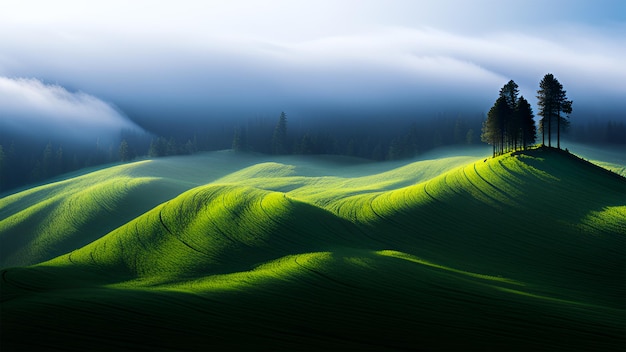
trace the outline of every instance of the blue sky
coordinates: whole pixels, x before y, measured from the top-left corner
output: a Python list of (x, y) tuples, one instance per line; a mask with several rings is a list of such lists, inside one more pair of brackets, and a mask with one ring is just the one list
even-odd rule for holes
[[(95, 110), (101, 113), (92, 122), (99, 124), (110, 114), (110, 123), (128, 126), (123, 120), (125, 115), (145, 126), (158, 121), (164, 124), (204, 118), (251, 118), (277, 115), (285, 109), (292, 119), (308, 119), (327, 114), (363, 114), (384, 120), (387, 114), (399, 114), (418, 119), (440, 112), (470, 115), (488, 111), (501, 87), (511, 78), (519, 84), (521, 92), (534, 104), (538, 83), (548, 71), (559, 79), (574, 102), (574, 118), (624, 118), (626, 89), (626, 1), (529, 0), (525, 1), (375, 1), (11, 1), (0, 2), (0, 115), (14, 127), (34, 115), (60, 125), (71, 123), (67, 117)], [(94, 104), (110, 104), (111, 110)]]

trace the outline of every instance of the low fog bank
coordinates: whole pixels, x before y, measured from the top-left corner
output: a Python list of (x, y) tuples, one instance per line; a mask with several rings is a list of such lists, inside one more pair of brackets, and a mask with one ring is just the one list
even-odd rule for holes
[[(489, 12), (496, 4), (455, 2), (455, 7), (407, 1), (394, 5), (369, 1), (367, 6), (334, 2), (304, 4), (288, 2), (249, 3), (243, 7), (234, 2), (177, 4), (133, 2), (123, 6), (134, 11), (120, 11), (109, 2), (82, 4), (71, 2), (73, 11), (43, 2), (40, 7), (48, 6), (46, 16), (36, 17), (29, 7), (0, 13), (0, 136), (2, 164), (0, 187), (37, 180), (87, 165), (131, 159), (136, 157), (189, 154), (204, 150), (237, 149), (274, 154), (277, 123), (282, 111), (287, 115), (283, 152), (298, 154), (339, 154), (381, 160), (410, 157), (440, 146), (480, 144), (481, 125), (504, 83), (514, 79), (521, 93), (538, 113), (536, 94), (542, 77), (551, 72), (560, 80), (574, 104), (569, 135), (575, 142), (621, 144), (626, 105), (625, 27), (618, 22), (597, 28), (575, 22), (545, 23), (528, 4), (498, 4), (500, 15)], [(563, 15), (582, 5), (576, 4), (554, 13), (555, 18)], [(381, 15), (389, 11), (395, 14), (389, 18)]]
[(135, 144), (148, 144), (152, 137), (113, 105), (94, 96), (80, 91), (72, 92), (57, 84), (45, 83), (39, 79), (25, 78), (9, 78), (0, 76), (0, 192), (24, 184), (41, 181), (62, 173), (90, 166), (118, 160), (120, 144), (123, 139), (131, 137)]
[(62, 141), (68, 145), (84, 145), (93, 144), (99, 141), (104, 144), (119, 141), (120, 131), (144, 132), (141, 128), (124, 115), (120, 110), (96, 97), (82, 92), (71, 92), (58, 84), (47, 84), (38, 79), (12, 78), (0, 77), (0, 131), (0, 137), (6, 139), (13, 135), (28, 139), (51, 140), (57, 140)]
[[(537, 110), (535, 97), (539, 82), (545, 73), (554, 73), (564, 85), (575, 105), (573, 119), (601, 118), (607, 120), (626, 120), (625, 89), (626, 72), (621, 60), (626, 54), (623, 36), (611, 36), (579, 26), (550, 28), (540, 34), (503, 28), (479, 34), (448, 31), (431, 27), (379, 26), (352, 32), (341, 32), (297, 39), (241, 33), (189, 31), (173, 28), (166, 36), (137, 31), (84, 31), (69, 39), (65, 32), (29, 25), (20, 39), (0, 35), (0, 41), (7, 49), (6, 59), (0, 61), (0, 72), (19, 77), (36, 77), (89, 93), (116, 105), (136, 123), (154, 133), (190, 134), (199, 128), (276, 115), (282, 111), (289, 112), (292, 123), (312, 128), (319, 122), (343, 120), (374, 120), (378, 121), (430, 119), (436, 114), (467, 114), (486, 113), (497, 96), (497, 90), (511, 78), (520, 85), (520, 92)], [(44, 39), (55, 44), (54, 48), (41, 44)], [(40, 60), (42, 48), (46, 48), (46, 60)], [(75, 33), (76, 28), (67, 28), (68, 33)]]

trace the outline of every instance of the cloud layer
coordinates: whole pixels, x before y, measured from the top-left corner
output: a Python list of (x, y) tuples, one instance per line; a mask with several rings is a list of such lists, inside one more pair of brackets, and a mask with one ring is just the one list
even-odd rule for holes
[(61, 86), (46, 84), (37, 79), (14, 79), (0, 76), (0, 128), (7, 132), (44, 138), (51, 138), (62, 136), (75, 141), (93, 143), (98, 138), (107, 138), (114, 139), (118, 137), (121, 130), (141, 130), (138, 126), (125, 117), (111, 105), (91, 95), (80, 92), (70, 92)]
[(407, 1), (387, 2), (370, 0), (351, 2), (320, 1), (306, 4), (279, 0), (260, 3), (253, 1), (163, 3), (145, 2), (66, 2), (65, 6), (50, 7), (39, 17), (24, 9), (0, 13), (0, 74), (12, 77), (36, 77), (89, 92), (114, 103), (142, 125), (178, 126), (186, 121), (275, 115), (285, 109), (293, 119), (318, 119), (335, 111), (386, 118), (393, 115), (430, 116), (435, 112), (475, 114), (488, 111), (502, 85), (512, 78), (519, 84), (521, 93), (533, 103), (539, 82), (545, 73), (554, 73), (574, 101), (574, 118), (611, 116), (625, 119), (626, 67), (622, 62), (626, 54), (626, 22), (620, 14), (625, 4), (619, 1), (601, 1), (592, 5), (575, 1), (553, 2), (541, 8), (553, 14), (550, 22), (543, 22), (536, 10), (542, 1), (508, 4), (492, 1), (471, 2), (450, 0), (434, 3)]

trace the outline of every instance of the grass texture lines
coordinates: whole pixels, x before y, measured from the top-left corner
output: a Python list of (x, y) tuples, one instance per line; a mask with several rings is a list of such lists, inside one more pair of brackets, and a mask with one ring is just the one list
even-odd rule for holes
[(449, 156), (407, 163), (370, 164), (356, 159), (279, 157), (274, 159), (248, 154), (218, 153), (121, 165), (6, 196), (0, 202), (2, 349), (138, 349), (409, 350), (618, 350), (626, 346), (626, 179), (565, 152), (549, 149), (536, 149), (487, 159), (483, 155)]

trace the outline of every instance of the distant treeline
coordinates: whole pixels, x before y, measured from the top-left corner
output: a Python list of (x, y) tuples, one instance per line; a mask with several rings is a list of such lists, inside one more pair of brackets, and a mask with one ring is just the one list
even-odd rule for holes
[(92, 146), (76, 145), (53, 139), (43, 141), (35, 138), (24, 138), (2, 135), (0, 139), (0, 192), (28, 184), (41, 181), (65, 173), (87, 167), (99, 165), (119, 160), (119, 156), (115, 146), (111, 144), (103, 145), (96, 140)]
[[(487, 119), (483, 115), (467, 116), (453, 116), (441, 115), (428, 119), (421, 119), (411, 123), (384, 122), (354, 123), (345, 122), (327, 123), (308, 128), (291, 123), (286, 113), (281, 113), (276, 119), (262, 118), (235, 123), (212, 126), (208, 124), (206, 130), (199, 130), (187, 137), (156, 136), (126, 131), (122, 132), (119, 139), (113, 143), (95, 140), (91, 146), (69, 144), (68, 141), (36, 138), (29, 139), (0, 132), (0, 193), (21, 186), (46, 180), (52, 177), (79, 169), (108, 163), (135, 160), (141, 158), (192, 154), (197, 152), (227, 149), (273, 154), (328, 154), (352, 156), (376, 160), (389, 160), (410, 158), (437, 147), (453, 145), (472, 145), (481, 143), (481, 127)], [(597, 120), (573, 125), (568, 138), (573, 141), (601, 144), (626, 144), (626, 127), (623, 122), (610, 122)]]
[(439, 146), (458, 144), (458, 145), (479, 143), (482, 116), (467, 117), (459, 116), (454, 117), (438, 116), (431, 119), (396, 126), (392, 123), (350, 125), (346, 123), (339, 123), (335, 126), (321, 125), (310, 128), (290, 126), (286, 113), (281, 113), (277, 119), (262, 118), (226, 125), (210, 126), (187, 137), (156, 136), (125, 131), (116, 142), (105, 143), (96, 139), (91, 146), (71, 144), (67, 141), (36, 138), (26, 139), (20, 136), (0, 133), (0, 193), (27, 184), (39, 182), (61, 174), (87, 167), (120, 161), (124, 162), (142, 158), (192, 154), (197, 152), (230, 149), (271, 154), (329, 154), (353, 156), (375, 160), (385, 160), (407, 158)]
[(330, 154), (360, 157), (378, 161), (399, 159), (412, 157), (428, 150), (445, 145), (463, 145), (480, 143), (479, 134), (482, 118), (481, 116), (470, 118), (460, 116), (453, 118), (442, 116), (429, 120), (410, 123), (397, 130), (382, 127), (370, 126), (359, 128), (342, 128), (290, 129), (286, 114), (282, 112), (274, 126), (263, 124), (250, 124), (235, 127), (232, 145), (233, 150), (248, 151), (272, 154)]
[(581, 122), (571, 125), (566, 137), (570, 141), (581, 143), (599, 145), (626, 145), (626, 123), (623, 121), (610, 121), (595, 120), (591, 121)]

